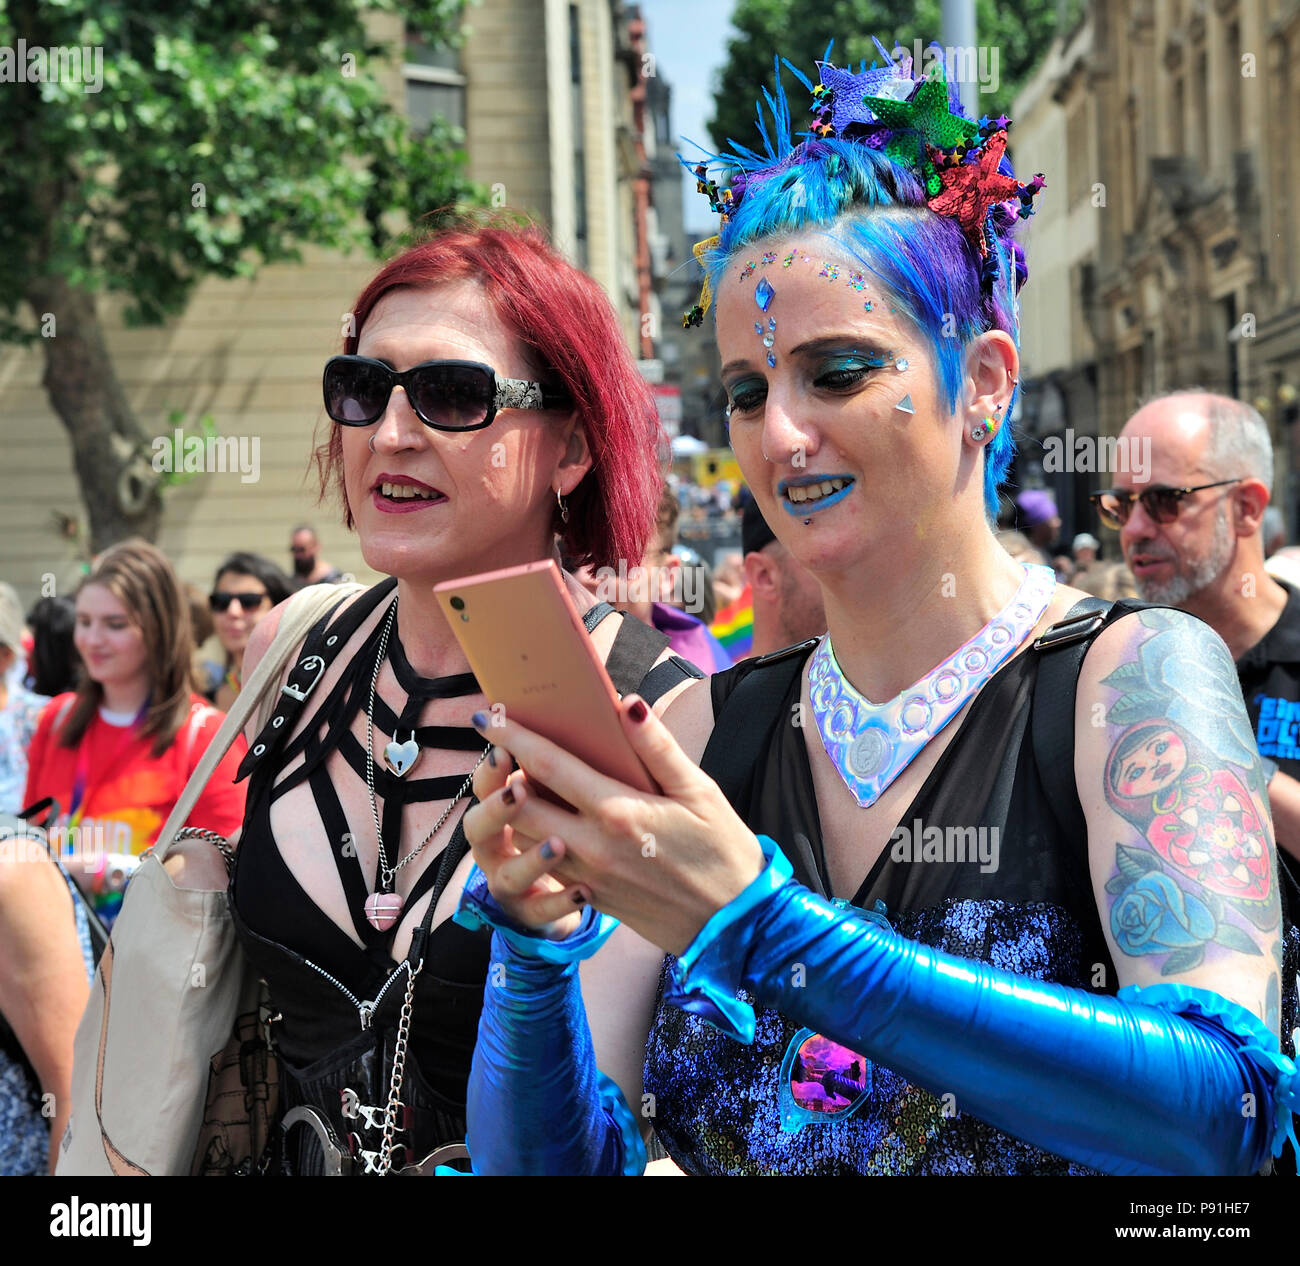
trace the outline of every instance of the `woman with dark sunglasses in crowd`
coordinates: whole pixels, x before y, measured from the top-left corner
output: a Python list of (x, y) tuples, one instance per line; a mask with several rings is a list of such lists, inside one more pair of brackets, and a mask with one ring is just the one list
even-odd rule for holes
[[(1020, 185), (1004, 157), (1007, 120), (969, 120), (942, 80), (887, 60), (857, 71), (821, 64), (812, 131), (797, 140), (779, 89), (761, 154), (739, 149), (699, 177), (723, 225), (701, 250), (713, 296), (732, 447), (768, 523), (823, 590), (828, 634), (689, 686), (661, 721), (636, 700), (623, 701), (624, 730), (663, 794), (654, 797), (619, 783), (510, 719), (475, 718), (498, 758), (478, 772), (466, 827), (477, 861), (460, 918), (497, 928), (470, 1093), (469, 1145), (477, 1173), (640, 1173), (649, 1125), (680, 1167), (695, 1174), (1253, 1173), (1271, 1165), (1291, 1127), (1295, 957), (1284, 966), (1276, 858), (1259, 760), (1226, 647), (1205, 624), (1171, 609), (1068, 615), (1082, 594), (1007, 556), (990, 529), (1014, 449), (1009, 424), (1019, 371), (1017, 291), (1026, 274), (1015, 232), (1042, 180)], [(570, 804), (572, 813), (536, 793), (540, 783)], [(624, 922), (601, 950), (611, 914)]]
[(224, 675), (210, 697), (220, 710), (228, 712), (239, 693), (243, 678), (243, 656), (253, 629), (272, 609), (289, 596), (290, 588), (288, 580), (277, 566), (260, 556), (246, 552), (237, 552), (226, 559), (218, 569), (209, 598), (209, 605), (215, 632), (225, 652)]
[[(323, 490), (337, 493), (367, 565), (389, 579), (340, 603), (295, 653), (276, 714), (250, 739), (248, 808), (228, 891), (243, 946), (269, 983), (286, 1121), (279, 1156), (250, 1159), (295, 1173), (388, 1173), (462, 1155), (466, 1087), (489, 960), (489, 937), (449, 921), (471, 862), (459, 822), (470, 800), (470, 776), (489, 750), (469, 724), (486, 702), (432, 594), (440, 581), (558, 556), (557, 537), (567, 556), (599, 567), (641, 557), (654, 525), (660, 485), (657, 414), (608, 301), (595, 283), (563, 260), (536, 230), (465, 226), (439, 233), (389, 262), (356, 300), (344, 349), (324, 370), (324, 397), (333, 430), (316, 452)], [(652, 686), (667, 693), (698, 673), (668, 656), (662, 637), (597, 601), (567, 576), (567, 586), (620, 690), (652, 692), (649, 669), (661, 663)], [(280, 613), (272, 611), (253, 631), (244, 661), (250, 673), (274, 635)], [(221, 882), (215, 858), (188, 849), (184, 868), (196, 864), (195, 886)]]

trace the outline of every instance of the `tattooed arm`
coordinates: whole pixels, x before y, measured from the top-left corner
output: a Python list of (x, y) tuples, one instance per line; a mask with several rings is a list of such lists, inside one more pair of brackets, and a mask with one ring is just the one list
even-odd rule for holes
[(1120, 619), (1099, 637), (1083, 663), (1076, 700), (1076, 775), (1088, 823), (1090, 868), (1098, 908), (1118, 975), (1115, 986), (1179, 983), (1210, 990), (1244, 1006), (1278, 1033), (1281, 942), (1273, 831), (1261, 765), (1231, 657), (1221, 639), (1202, 620), (1163, 608)]

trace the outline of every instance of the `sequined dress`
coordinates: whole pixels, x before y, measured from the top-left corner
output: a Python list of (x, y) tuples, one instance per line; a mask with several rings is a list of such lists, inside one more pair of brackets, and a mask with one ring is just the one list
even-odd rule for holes
[[(852, 902), (865, 909), (882, 900), (895, 931), (922, 944), (1044, 981), (1114, 993), (1116, 978), (1092, 894), (1085, 848), (1063, 845), (1035, 764), (1030, 726), (1038, 656), (1028, 652), (1012, 659), (986, 684), (902, 820), (908, 831), (886, 847)], [(796, 1133), (783, 1133), (779, 1115), (779, 1076), (783, 1056), (798, 1027), (776, 1011), (758, 1008), (755, 1043), (739, 1045), (689, 1014), (663, 1002), (663, 980), (646, 1054), (644, 1088), (653, 1106), (656, 1135), (674, 1161), (689, 1174), (796, 1174), (972, 1175), (1083, 1174), (1095, 1172), (1000, 1132), (880, 1065), (873, 1066), (873, 1093), (849, 1119), (808, 1124)], [(829, 896), (813, 779), (801, 728), (778, 723), (735, 807), (752, 829), (781, 843), (800, 883)], [(711, 679), (715, 714), (753, 665), (748, 662)], [(940, 864), (920, 859), (927, 841), (974, 860)], [(799, 676), (781, 705), (785, 717), (798, 702)], [(973, 828), (976, 835), (945, 833), (945, 846), (929, 828)]]

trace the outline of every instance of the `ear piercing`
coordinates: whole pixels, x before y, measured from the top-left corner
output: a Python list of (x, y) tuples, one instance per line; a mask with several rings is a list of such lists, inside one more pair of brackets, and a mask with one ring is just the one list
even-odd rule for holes
[(978, 443), (991, 438), (996, 434), (1002, 419), (986, 417), (970, 432), (971, 439)]

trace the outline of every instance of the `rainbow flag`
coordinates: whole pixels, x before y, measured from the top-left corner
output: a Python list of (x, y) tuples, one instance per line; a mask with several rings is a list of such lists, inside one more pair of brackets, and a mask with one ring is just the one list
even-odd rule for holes
[(718, 640), (734, 662), (749, 654), (753, 641), (753, 604), (750, 586), (746, 585), (741, 594), (730, 603), (718, 610), (709, 630)]

